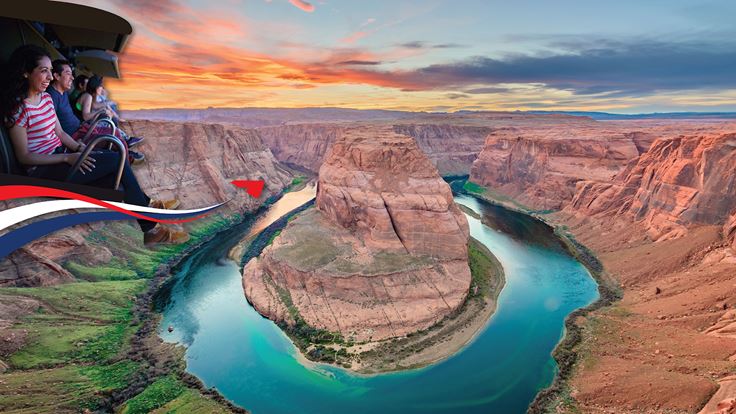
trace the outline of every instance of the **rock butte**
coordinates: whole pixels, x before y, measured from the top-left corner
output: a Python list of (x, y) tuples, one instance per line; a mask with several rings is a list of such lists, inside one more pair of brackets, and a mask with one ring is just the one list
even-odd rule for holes
[(440, 177), (436, 169), (411, 138), (397, 134), (388, 128), (348, 129), (333, 146), (320, 170), (316, 208), (292, 220), (260, 257), (251, 260), (244, 268), (243, 284), (247, 298), (260, 313), (273, 320), (295, 323), (279, 293), (288, 292), (293, 305), (307, 324), (341, 334), (358, 341), (377, 340), (400, 336), (430, 327), (458, 308), (467, 296), (471, 278), (467, 260), (468, 224), (464, 216), (454, 203), (449, 186)]

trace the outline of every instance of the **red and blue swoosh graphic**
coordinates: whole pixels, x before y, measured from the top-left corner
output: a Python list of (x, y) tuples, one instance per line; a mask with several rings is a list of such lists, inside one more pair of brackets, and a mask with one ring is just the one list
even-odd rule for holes
[[(198, 209), (184, 210), (168, 210), (134, 205), (125, 203), (105, 201), (73, 192), (47, 187), (24, 185), (0, 185), (0, 201), (21, 199), (32, 197), (52, 197), (57, 199), (48, 201), (40, 201), (0, 211), (0, 233), (8, 229), (14, 228), (0, 237), (0, 261), (15, 250), (32, 241), (61, 229), (79, 224), (103, 220), (119, 220), (142, 219), (165, 224), (177, 224), (194, 221), (209, 214), (226, 203), (225, 202)], [(40, 216), (69, 210), (73, 210), (63, 215), (36, 221), (18, 227), (16, 225)], [(90, 209), (98, 210), (93, 212), (82, 212)], [(257, 197), (261, 194), (256, 195), (249, 191), (252, 196)], [(259, 190), (263, 188), (262, 181)]]

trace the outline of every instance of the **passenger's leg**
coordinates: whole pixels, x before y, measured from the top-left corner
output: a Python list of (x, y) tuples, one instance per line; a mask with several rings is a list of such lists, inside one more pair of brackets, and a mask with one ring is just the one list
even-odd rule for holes
[[(120, 153), (109, 151), (92, 151), (91, 156), (95, 161), (95, 168), (83, 174), (79, 169), (68, 182), (80, 184), (91, 184), (102, 187), (112, 187), (119, 167)], [(121, 179), (121, 188), (124, 192), (124, 202), (141, 206), (148, 206), (151, 200), (142, 190), (129, 164), (126, 160)], [(67, 164), (53, 164), (40, 169), (37, 177), (64, 181), (71, 167)], [(153, 228), (156, 223), (151, 221), (143, 220), (138, 220), (141, 229), (145, 232)]]

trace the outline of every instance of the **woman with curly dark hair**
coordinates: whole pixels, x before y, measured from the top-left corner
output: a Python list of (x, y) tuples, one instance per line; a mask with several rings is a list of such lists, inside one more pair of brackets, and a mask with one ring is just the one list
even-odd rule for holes
[[(76, 141), (64, 132), (56, 116), (52, 100), (46, 90), (52, 80), (52, 66), (49, 52), (35, 45), (24, 45), (15, 50), (11, 56), (0, 79), (0, 114), (8, 130), (18, 161), (26, 167), (30, 176), (54, 180), (67, 176), (71, 168), (79, 159), (86, 145)], [(121, 154), (113, 151), (95, 151), (81, 163), (80, 167), (71, 177), (69, 181), (74, 183), (96, 185), (108, 185), (114, 182)], [(141, 189), (129, 164), (126, 159), (121, 182), (124, 192), (124, 202), (142, 206), (175, 207), (179, 201), (152, 201)], [(189, 239), (186, 233), (173, 230), (149, 221), (139, 220), (146, 244), (159, 243), (181, 243)]]

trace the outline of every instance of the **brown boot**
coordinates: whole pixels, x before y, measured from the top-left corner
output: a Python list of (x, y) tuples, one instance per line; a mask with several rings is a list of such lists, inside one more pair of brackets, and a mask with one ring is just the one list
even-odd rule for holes
[(146, 246), (150, 246), (158, 244), (181, 244), (189, 240), (189, 234), (185, 232), (176, 230), (159, 224), (157, 224), (154, 228), (144, 233), (144, 243)]
[(180, 206), (180, 201), (177, 199), (164, 200), (160, 200), (156, 199), (150, 201), (149, 206), (154, 208), (171, 210), (176, 209)]

